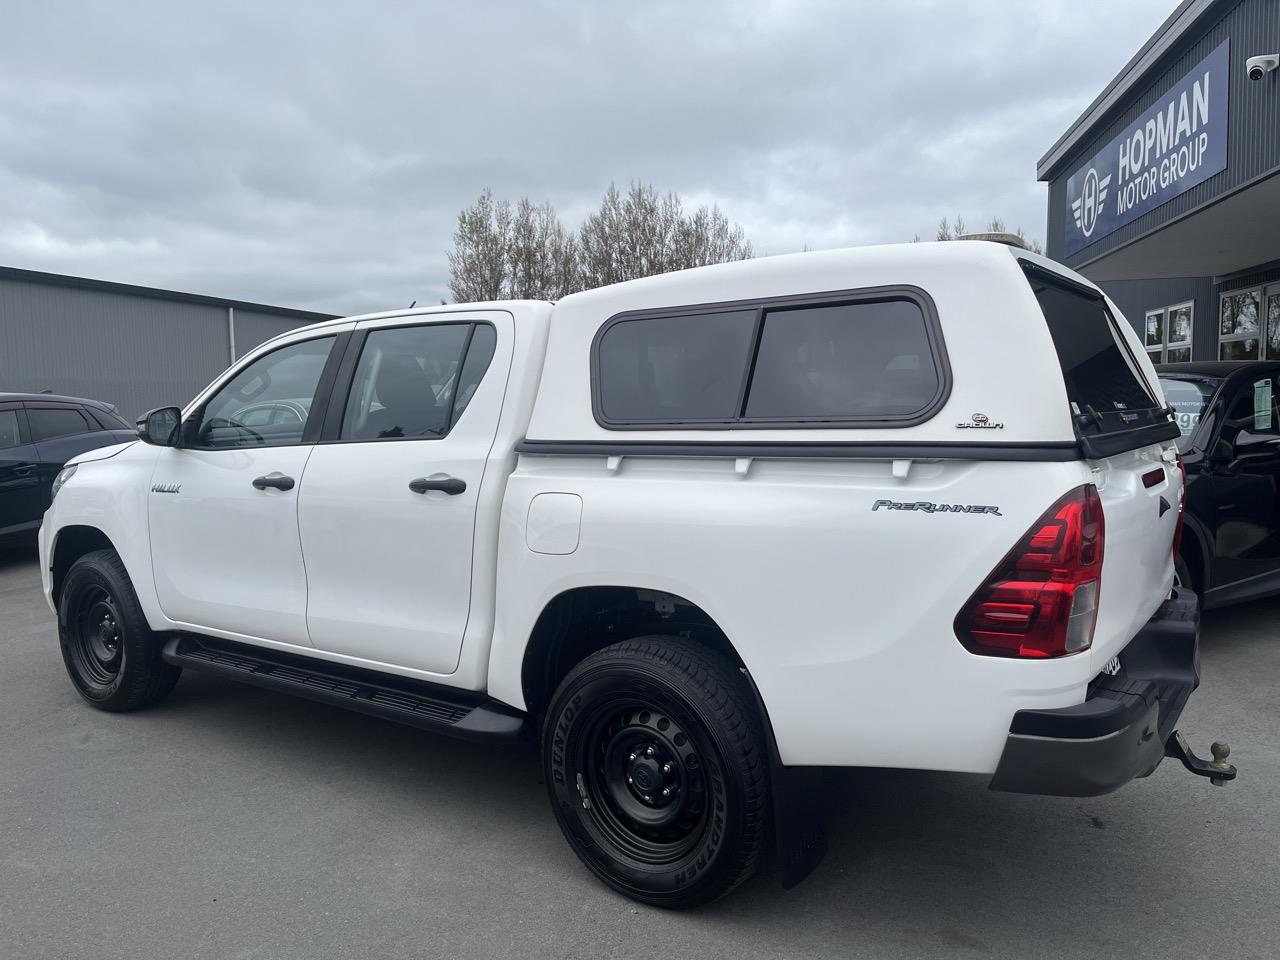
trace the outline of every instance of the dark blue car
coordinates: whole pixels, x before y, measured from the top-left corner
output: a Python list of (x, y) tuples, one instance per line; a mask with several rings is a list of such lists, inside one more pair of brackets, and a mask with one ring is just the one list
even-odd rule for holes
[(32, 538), (49, 504), (53, 480), (68, 460), (91, 449), (136, 439), (136, 429), (115, 412), (113, 405), (94, 400), (42, 394), (0, 393), (0, 546)]

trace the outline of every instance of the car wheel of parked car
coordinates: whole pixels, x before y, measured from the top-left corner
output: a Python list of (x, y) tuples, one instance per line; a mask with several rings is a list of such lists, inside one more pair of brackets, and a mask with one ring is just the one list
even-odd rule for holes
[(614, 644), (586, 658), (568, 673), (552, 700), (543, 731), (543, 766), (554, 810), (563, 832), (581, 860), (606, 883), (630, 897), (661, 907), (688, 909), (728, 893), (757, 869), (766, 844), (770, 809), (766, 749), (760, 721), (741, 673), (716, 652), (667, 637), (646, 637)]
[(60, 644), (67, 671), (78, 692), (89, 704), (106, 711), (127, 711), (150, 706), (167, 695), (176, 683), (182, 670), (163, 661), (158, 637), (150, 629), (122, 562), (113, 550), (100, 550), (85, 555), (70, 567), (60, 593), (58, 624)]

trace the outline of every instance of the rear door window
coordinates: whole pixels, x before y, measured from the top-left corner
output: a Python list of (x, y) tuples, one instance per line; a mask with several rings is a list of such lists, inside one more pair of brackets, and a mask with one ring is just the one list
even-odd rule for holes
[(6, 449), (18, 446), (21, 442), (18, 429), (18, 417), (16, 409), (0, 409), (0, 450)]
[(492, 325), (452, 322), (370, 330), (357, 364), (339, 435), (341, 441), (436, 439), (446, 436), (476, 389), (492, 358), (497, 335)]
[(1041, 308), (1058, 356), (1069, 401), (1079, 429), (1085, 432), (1106, 433), (1133, 428), (1167, 420), (1162, 403), (1149, 389), (1104, 300), (1099, 296), (1039, 269), (1027, 266), (1027, 274)]
[(61, 437), (96, 431), (100, 429), (96, 423), (91, 424), (78, 408), (69, 407), (28, 407), (27, 412), (28, 425), (33, 440), (37, 442), (51, 440)]

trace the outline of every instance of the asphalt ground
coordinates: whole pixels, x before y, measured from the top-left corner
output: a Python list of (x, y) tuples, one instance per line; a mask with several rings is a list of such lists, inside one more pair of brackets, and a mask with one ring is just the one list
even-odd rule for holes
[(1213, 738), (1228, 738), (1241, 773), (1237, 783), (1218, 789), (1167, 760), (1153, 776), (1097, 800), (1053, 799), (991, 793), (981, 777), (885, 770), (841, 772), (827, 794), (832, 847), (822, 866), (798, 889), (783, 893), (770, 871), (715, 905), (687, 914), (639, 907), (601, 886), (577, 863), (552, 820), (533, 747), (485, 748), (188, 672), (165, 704), (137, 714), (111, 715), (84, 706), (67, 681), (32, 553), (20, 551), (0, 560), (0, 958), (163, 958), (516, 957), (753, 958), (758, 957), (1277, 958), (1280, 944), (1280, 601), (1257, 602), (1206, 615), (1202, 637), (1203, 683), (1180, 727), (1202, 753)]

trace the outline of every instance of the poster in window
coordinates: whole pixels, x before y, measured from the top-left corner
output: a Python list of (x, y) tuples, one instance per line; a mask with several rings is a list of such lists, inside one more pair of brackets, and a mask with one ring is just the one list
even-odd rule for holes
[(1254, 382), (1253, 428), (1255, 432), (1270, 432), (1272, 420), (1272, 386), (1270, 377)]

